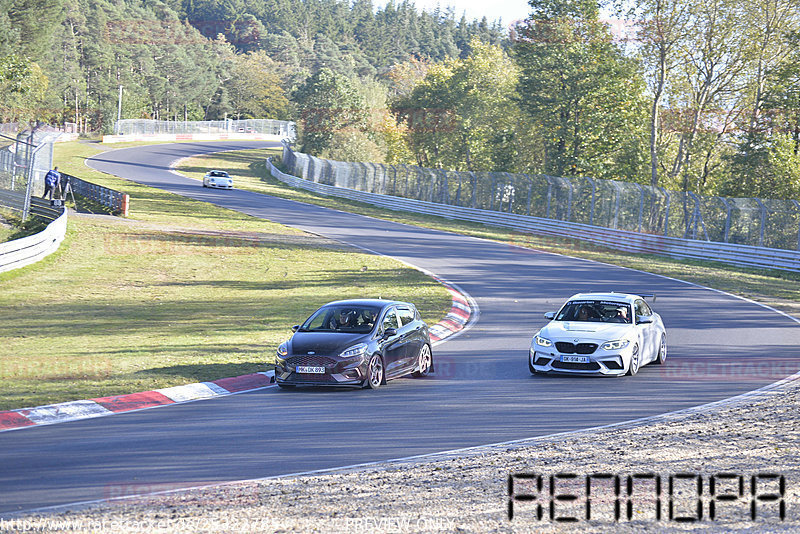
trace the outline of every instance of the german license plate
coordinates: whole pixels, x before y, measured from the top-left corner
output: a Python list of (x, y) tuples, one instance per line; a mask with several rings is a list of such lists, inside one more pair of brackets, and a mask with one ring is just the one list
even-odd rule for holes
[(561, 362), (568, 363), (589, 363), (590, 361), (589, 356), (583, 356), (561, 355)]
[(309, 366), (299, 366), (295, 369), (297, 373), (310, 374), (325, 374), (325, 367)]

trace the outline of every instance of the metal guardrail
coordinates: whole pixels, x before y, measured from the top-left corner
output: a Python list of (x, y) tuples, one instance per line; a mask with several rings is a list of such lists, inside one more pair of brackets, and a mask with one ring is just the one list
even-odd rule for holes
[(800, 252), (796, 251), (686, 239), (634, 232), (523, 215), (450, 205), (366, 192), (318, 183), (283, 173), (268, 160), (267, 165), (273, 177), (289, 185), (324, 195), (338, 197), (374, 205), (396, 211), (406, 211), (509, 228), (525, 232), (578, 239), (610, 248), (630, 252), (660, 255), (685, 259), (711, 260), (746, 267), (767, 268), (791, 271), (800, 271)]
[(560, 177), (499, 172), (462, 172), (400, 164), (396, 165), (360, 162), (345, 162), (319, 158), (292, 150), (288, 143), (284, 143), (283, 164), (288, 172), (310, 181), (357, 190), (460, 207), (487, 210), (655, 235), (790, 250), (800, 250), (800, 202), (792, 200), (703, 196), (691, 192), (677, 191), (629, 182), (581, 177)]
[[(50, 205), (49, 201), (37, 198), (31, 198), (31, 213), (37, 216), (51, 221), (43, 231), (33, 235), (0, 244), (0, 272), (12, 270), (37, 262), (57, 250), (64, 238), (67, 226), (67, 210), (61, 207), (55, 208)], [(0, 191), (0, 205), (21, 212), (25, 201), (25, 194), (6, 191)]]
[(115, 135), (148, 135), (171, 134), (229, 134), (234, 133), (257, 134), (265, 134), (294, 139), (296, 135), (295, 122), (269, 119), (254, 119), (206, 121), (165, 121), (145, 119), (122, 119), (115, 122), (114, 131)]
[[(30, 214), (34, 216), (49, 220), (56, 220), (62, 213), (62, 208), (55, 207), (51, 206), (50, 201), (33, 196), (30, 200)], [(4, 190), (0, 190), (0, 206), (22, 213), (24, 212), (25, 202), (25, 193)]]
[[(65, 236), (67, 224), (67, 210), (63, 207), (54, 207), (49, 200), (36, 197), (29, 197), (29, 213), (34, 216), (51, 221), (44, 231), (30, 236), (0, 244), (0, 272), (16, 269), (36, 262), (57, 250)], [(129, 195), (91, 183), (70, 175), (65, 175), (70, 177), (70, 183), (74, 193), (97, 202), (115, 211), (127, 216), (129, 203)], [(25, 214), (27, 193), (0, 189), (0, 206)]]
[(83, 197), (99, 203), (108, 208), (127, 217), (129, 206), (129, 195), (118, 191), (95, 184), (81, 179), (71, 175), (62, 175), (63, 176), (68, 176), (74, 193)]

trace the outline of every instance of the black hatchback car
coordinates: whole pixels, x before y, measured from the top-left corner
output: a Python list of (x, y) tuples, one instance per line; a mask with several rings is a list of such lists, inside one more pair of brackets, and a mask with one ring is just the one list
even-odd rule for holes
[(411, 303), (373, 299), (333, 301), (321, 307), (302, 324), (294, 326), (292, 338), (278, 346), (275, 363), (275, 378), (278, 385), (283, 388), (299, 385), (350, 386), (361, 386), (374, 389), (390, 380), (411, 374), (416, 377), (425, 376), (434, 369), (428, 327)]

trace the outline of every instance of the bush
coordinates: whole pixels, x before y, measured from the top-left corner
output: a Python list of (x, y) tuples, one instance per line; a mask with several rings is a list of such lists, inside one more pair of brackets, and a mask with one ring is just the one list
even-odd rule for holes
[(341, 130), (334, 133), (329, 147), (324, 150), (320, 156), (323, 158), (342, 161), (381, 163), (385, 163), (385, 153), (381, 149), (376, 142), (371, 139), (368, 135), (360, 131), (354, 130)]

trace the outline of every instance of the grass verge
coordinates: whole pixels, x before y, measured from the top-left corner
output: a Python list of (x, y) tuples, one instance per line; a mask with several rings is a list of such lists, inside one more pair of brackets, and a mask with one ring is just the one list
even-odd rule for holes
[(546, 237), (468, 222), (403, 212), (392, 212), (368, 205), (341, 199), (325, 197), (292, 188), (268, 175), (264, 160), (269, 155), (275, 155), (278, 151), (251, 150), (216, 154), (183, 160), (178, 169), (188, 176), (198, 178), (209, 168), (219, 168), (232, 172), (237, 187), (281, 197), (390, 220), (489, 239), (510, 244), (613, 264), (671, 277), (722, 290), (760, 302), (800, 317), (800, 274), (775, 270), (747, 269), (714, 262), (679, 260), (650, 255), (625, 253), (575, 240)]
[(129, 220), (103, 215), (78, 215), (70, 218), (67, 238), (58, 253), (34, 265), (0, 275), (0, 321), (5, 327), (0, 353), (0, 410), (146, 390), (266, 370), (278, 343), (290, 335), (290, 329), (326, 301), (350, 297), (379, 296), (415, 301), (427, 322), (439, 321), (451, 304), (449, 293), (425, 275), (387, 258), (372, 255), (280, 225), (115, 178), (84, 167), (83, 158), (99, 150), (94, 145), (67, 143), (56, 146), (56, 162), (63, 171), (130, 194), (132, 207)]
[(0, 209), (0, 243), (20, 239), (35, 234), (44, 230), (50, 222), (37, 217), (29, 217), (28, 219), (22, 220), (19, 213), (11, 210), (4, 209)]

